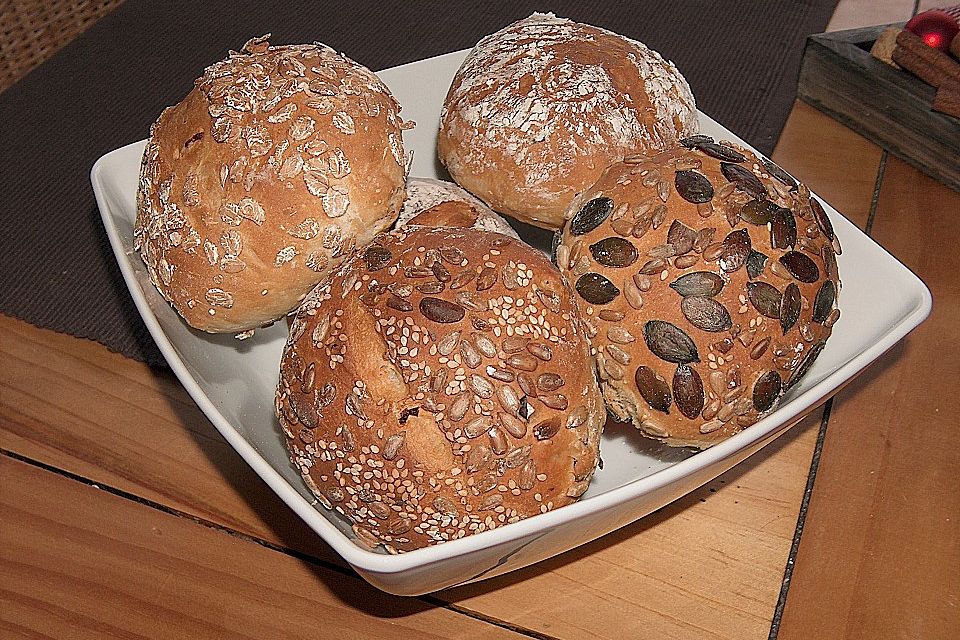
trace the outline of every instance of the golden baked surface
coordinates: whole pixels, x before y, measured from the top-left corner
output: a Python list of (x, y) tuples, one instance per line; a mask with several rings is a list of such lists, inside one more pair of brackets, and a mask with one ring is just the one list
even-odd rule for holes
[(264, 40), (252, 40), (239, 52), (207, 68), (183, 101), (165, 110), (153, 125), (141, 166), (134, 241), (156, 286), (192, 326), (212, 332), (243, 331), (268, 323), (296, 307), (303, 296), (355, 246), (362, 245), (393, 222), (402, 203), (406, 169), (398, 104), (375, 74), (322, 44), (270, 47)]
[(540, 227), (560, 228), (566, 207), (575, 194), (592, 184), (607, 166), (633, 152), (661, 148), (698, 131), (696, 106), (688, 85), (674, 65), (643, 44), (602, 29), (545, 14), (535, 14), (482, 39), (469, 54), (453, 80), (442, 110), (438, 146), (439, 156), (455, 181), (499, 212)]
[(568, 504), (585, 492), (597, 464), (599, 440), (606, 416), (578, 311), (556, 268), (542, 254), (503, 234), (467, 229), (410, 227), (378, 236), (373, 244), (343, 265), (330, 282), (316, 287), (300, 308), (283, 355), (276, 411), (287, 438), (293, 461), (320, 502), (349, 518), (360, 540), (401, 552), (487, 530)]
[(799, 379), (819, 354), (839, 316), (836, 300), (840, 285), (835, 255), (841, 249), (822, 206), (804, 187), (777, 166), (735, 146), (698, 135), (658, 155), (629, 157), (607, 169), (597, 183), (572, 202), (556, 258), (580, 298), (607, 406), (620, 420), (629, 420), (648, 435), (674, 445), (706, 447), (737, 433), (773, 409), (784, 391)]
[(448, 181), (429, 178), (409, 177), (406, 187), (406, 197), (395, 226), (417, 225), (435, 227), (458, 227), (473, 228), (505, 234), (519, 240), (520, 238), (506, 220), (494, 212), (481, 201), (457, 185)]

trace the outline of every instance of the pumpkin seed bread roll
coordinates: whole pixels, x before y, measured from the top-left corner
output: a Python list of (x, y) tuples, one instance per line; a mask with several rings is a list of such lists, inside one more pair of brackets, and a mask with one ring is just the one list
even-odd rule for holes
[(801, 378), (821, 352), (841, 311), (835, 306), (840, 285), (836, 256), (841, 247), (824, 209), (802, 184), (771, 162), (734, 145), (696, 135), (676, 147), (651, 156), (633, 156), (611, 166), (596, 183), (571, 204), (556, 259), (579, 296), (608, 409), (622, 421), (630, 421), (646, 435), (676, 446), (708, 447), (744, 429), (775, 408), (783, 393)]
[(404, 552), (495, 528), (572, 503), (585, 492), (597, 466), (599, 441), (606, 414), (578, 310), (560, 274), (543, 254), (503, 234), (476, 230), (412, 226), (381, 235), (308, 296), (295, 318), (282, 359), (276, 411), (289, 444), (292, 460), (319, 501), (349, 519), (359, 542)]
[(560, 229), (566, 208), (574, 195), (593, 184), (607, 166), (632, 152), (660, 149), (698, 131), (697, 110), (689, 87), (674, 65), (641, 43), (603, 29), (546, 14), (533, 14), (481, 40), (471, 51), (454, 78), (443, 105), (438, 142), (439, 157), (455, 181), (499, 212), (538, 227)]
[(295, 309), (304, 296), (357, 246), (362, 246), (393, 223), (403, 202), (406, 169), (399, 104), (375, 74), (322, 44), (272, 46), (258, 38), (206, 69), (184, 100), (163, 112), (154, 124), (142, 161), (134, 239), (155, 286), (192, 327), (210, 332), (239, 332), (262, 326)]

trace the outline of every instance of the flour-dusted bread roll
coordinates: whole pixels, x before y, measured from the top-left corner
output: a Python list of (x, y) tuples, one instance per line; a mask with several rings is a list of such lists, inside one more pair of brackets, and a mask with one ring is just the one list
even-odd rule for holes
[(401, 210), (396, 224), (397, 228), (408, 225), (417, 225), (435, 227), (457, 227), (472, 228), (500, 233), (519, 239), (518, 235), (507, 222), (478, 199), (457, 185), (447, 181), (428, 178), (409, 177), (406, 187), (406, 199)]
[(406, 168), (398, 104), (384, 84), (370, 71), (322, 44), (271, 47), (261, 38), (206, 69), (184, 101), (164, 111), (153, 125), (141, 166), (134, 239), (155, 285), (192, 327), (215, 333), (249, 330), (268, 323), (297, 307), (303, 296), (350, 252), (393, 224), (403, 200)]
[(489, 204), (494, 210), (539, 227), (558, 229), (562, 224), (564, 211), (572, 198), (596, 180), (605, 167), (632, 152), (661, 148), (698, 131), (697, 109), (689, 87), (674, 65), (641, 43), (603, 29), (544, 14), (535, 14), (481, 40), (472, 50), (454, 78), (442, 109), (438, 145), (439, 156), (456, 182)]
[(320, 502), (349, 518), (360, 541), (401, 552), (488, 530), (571, 503), (585, 491), (597, 465), (599, 440), (606, 415), (577, 307), (557, 270), (541, 252), (501, 234), (476, 230), (412, 226), (378, 236), (374, 242), (341, 267), (328, 283), (318, 286), (300, 307), (283, 354), (276, 411), (289, 443), (292, 460)]
[(821, 205), (806, 188), (774, 164), (737, 147), (700, 135), (658, 155), (629, 157), (606, 170), (599, 181), (573, 202), (556, 259), (577, 291), (584, 312), (607, 406), (619, 419), (632, 421), (643, 433), (672, 444), (706, 448), (742, 430), (773, 409), (784, 391), (797, 382), (819, 355), (841, 311), (835, 305), (840, 284), (836, 259), (840, 244)]

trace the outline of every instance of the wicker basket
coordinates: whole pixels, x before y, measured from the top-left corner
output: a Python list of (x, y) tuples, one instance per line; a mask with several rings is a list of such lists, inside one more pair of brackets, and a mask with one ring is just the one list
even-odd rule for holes
[(5, 90), (37, 65), (44, 61), (103, 16), (121, 4), (123, 0), (102, 0), (96, 1), (74, 0), (1, 0), (0, 5), (0, 91)]

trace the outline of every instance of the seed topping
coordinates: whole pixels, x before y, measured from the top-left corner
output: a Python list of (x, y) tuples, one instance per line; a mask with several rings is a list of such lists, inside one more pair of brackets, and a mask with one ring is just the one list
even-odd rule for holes
[(577, 236), (586, 234), (596, 228), (606, 220), (613, 210), (614, 204), (610, 198), (604, 197), (599, 197), (591, 200), (584, 205), (573, 217), (570, 222), (570, 230), (571, 234)]
[(651, 408), (664, 413), (669, 413), (669, 409), (672, 403), (672, 395), (668, 383), (652, 369), (642, 364), (637, 370), (635, 374), (635, 383), (641, 395)]
[(637, 260), (639, 255), (637, 250), (633, 244), (624, 238), (616, 237), (609, 237), (592, 244), (589, 249), (595, 261), (603, 265), (616, 268), (620, 268), (629, 266)]
[(688, 363), (701, 361), (695, 343), (685, 331), (670, 322), (659, 320), (650, 320), (644, 326), (644, 337), (647, 345), (652, 353), (663, 360), (674, 363)]
[(601, 305), (607, 304), (614, 300), (620, 294), (620, 290), (607, 278), (597, 273), (590, 272), (580, 276), (575, 285), (575, 289), (580, 296), (590, 304)]
[(422, 298), (419, 304), (419, 308), (424, 317), (431, 321), (443, 324), (456, 323), (463, 319), (465, 312), (464, 308), (457, 304), (438, 298), (426, 296)]
[(679, 364), (673, 378), (673, 394), (677, 407), (683, 415), (690, 419), (695, 419), (703, 409), (705, 399), (702, 379), (694, 369), (684, 364)]
[(680, 170), (675, 173), (675, 187), (679, 195), (685, 200), (692, 203), (702, 203), (710, 201), (714, 195), (714, 189), (708, 178), (702, 174), (692, 169), (690, 170)]

